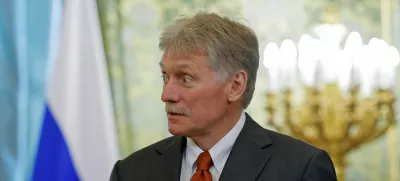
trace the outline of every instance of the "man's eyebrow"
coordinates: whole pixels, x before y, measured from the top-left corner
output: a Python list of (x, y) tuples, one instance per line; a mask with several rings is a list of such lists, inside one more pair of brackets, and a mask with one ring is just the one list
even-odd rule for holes
[[(175, 66), (177, 67), (175, 68), (180, 69), (193, 69), (193, 67), (187, 64), (179, 64)], [(162, 70), (164, 66), (163, 62), (159, 62), (159, 64), (161, 68)]]

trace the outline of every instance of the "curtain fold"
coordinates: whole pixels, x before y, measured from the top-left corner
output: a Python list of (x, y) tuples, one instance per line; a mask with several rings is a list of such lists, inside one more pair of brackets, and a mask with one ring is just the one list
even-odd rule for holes
[(0, 180), (9, 180), (12, 178), (13, 172), (16, 166), (17, 142), (16, 125), (17, 113), (16, 108), (17, 92), (16, 94), (17, 86), (17, 64), (15, 61), (15, 51), (13, 20), (13, 10), (11, 1), (0, 0), (0, 5)]
[(35, 155), (37, 141), (40, 134), (40, 130), (42, 115), (44, 110), (43, 106), (47, 66), (49, 61), (50, 43), (53, 39), (52, 26), (57, 26), (60, 20), (61, 8), (61, 0), (43, 0), (39, 1), (21, 0), (0, 0), (0, 180), (9, 181), (24, 181), (29, 180), (33, 159)]

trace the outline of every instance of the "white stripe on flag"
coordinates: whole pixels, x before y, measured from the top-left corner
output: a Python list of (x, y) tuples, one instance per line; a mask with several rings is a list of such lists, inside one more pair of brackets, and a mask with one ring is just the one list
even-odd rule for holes
[(81, 180), (86, 181), (97, 181), (108, 180), (110, 174), (114, 163), (118, 158), (118, 147), (114, 117), (106, 63), (97, 8), (95, 0), (65, 0), (63, 24), (59, 50), (52, 72), (52, 76), (49, 83), (48, 96), (48, 103), (66, 141), (75, 167)]

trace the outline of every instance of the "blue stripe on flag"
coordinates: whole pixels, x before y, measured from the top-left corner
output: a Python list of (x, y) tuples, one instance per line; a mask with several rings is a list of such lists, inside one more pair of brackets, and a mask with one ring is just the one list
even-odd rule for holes
[(73, 165), (73, 164), (66, 142), (57, 123), (48, 106), (46, 104), (46, 110), (44, 118), (40, 140), (38, 147), (37, 155), (33, 172), (32, 181), (79, 181), (77, 172)]

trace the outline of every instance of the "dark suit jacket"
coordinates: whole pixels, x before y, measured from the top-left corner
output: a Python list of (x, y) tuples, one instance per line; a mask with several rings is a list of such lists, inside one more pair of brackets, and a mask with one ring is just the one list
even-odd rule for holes
[[(234, 145), (218, 181), (336, 181), (336, 175), (332, 161), (328, 154), (324, 151), (301, 141), (263, 128), (254, 121), (250, 116), (246, 114), (246, 122)], [(186, 137), (173, 136), (142, 149), (132, 154), (126, 158), (116, 163), (111, 174), (110, 181), (179, 181), (181, 168), (182, 156), (186, 143)]]

